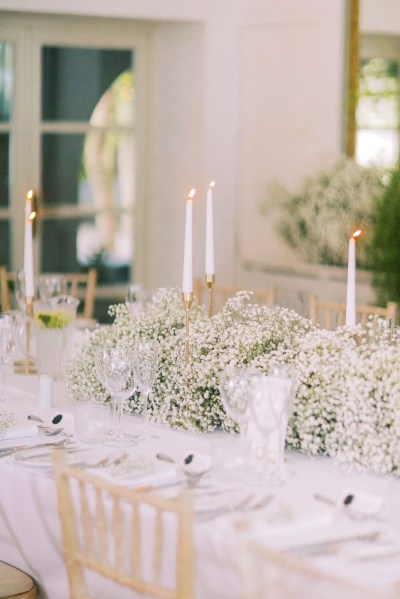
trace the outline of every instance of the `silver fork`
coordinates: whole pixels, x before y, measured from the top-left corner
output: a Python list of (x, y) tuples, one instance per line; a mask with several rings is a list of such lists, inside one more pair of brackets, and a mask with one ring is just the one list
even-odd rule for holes
[(241, 499), (237, 504), (236, 501), (233, 505), (221, 507), (208, 511), (199, 513), (196, 519), (201, 522), (213, 519), (222, 516), (231, 512), (244, 510), (254, 497), (254, 494), (250, 494)]
[(105, 457), (94, 463), (83, 462), (76, 465), (80, 468), (104, 468), (112, 465), (116, 465), (120, 463), (127, 457), (127, 453), (125, 453), (117, 457), (113, 458), (109, 455)]

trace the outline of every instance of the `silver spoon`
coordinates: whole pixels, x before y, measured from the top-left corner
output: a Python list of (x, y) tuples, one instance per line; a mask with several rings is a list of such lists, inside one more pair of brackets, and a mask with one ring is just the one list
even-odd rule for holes
[(72, 437), (74, 435), (64, 432), (63, 427), (58, 427), (60, 428), (53, 429), (44, 425), (44, 421), (39, 417), (35, 415), (28, 415), (28, 419), (36, 422), (39, 423), (38, 426), (45, 434), (49, 435), (53, 435), (60, 434), (68, 438)]

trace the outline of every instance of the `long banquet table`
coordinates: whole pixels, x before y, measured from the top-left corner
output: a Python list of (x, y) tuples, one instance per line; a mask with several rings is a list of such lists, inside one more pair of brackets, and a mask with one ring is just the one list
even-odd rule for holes
[[(327, 458), (312, 458), (287, 452), (287, 481), (284, 485), (262, 489), (256, 488), (256, 493), (271, 493), (274, 499), (262, 508), (244, 513), (234, 510), (195, 522), (196, 578), (196, 599), (241, 599), (237, 550), (238, 537), (236, 525), (239, 519), (247, 518), (250, 535), (272, 547), (281, 550), (294, 550), (321, 568), (383, 590), (400, 579), (400, 519), (398, 515), (400, 496), (400, 483), (387, 477), (365, 474), (346, 473)], [(21, 465), (11, 456), (0, 458), (0, 559), (23, 569), (37, 580), (42, 598), (63, 599), (68, 598), (68, 584), (63, 561), (54, 482), (50, 472)], [(15, 375), (9, 372), (10, 393), (15, 397), (4, 406), (14, 411), (23, 421), (30, 412), (47, 419), (55, 412), (72, 413), (72, 403), (66, 396), (63, 382), (55, 383), (54, 408), (46, 411), (38, 407), (38, 376)], [(153, 424), (151, 430), (156, 437), (129, 450), (133, 455), (144, 454), (153, 458), (158, 450), (178, 458), (188, 451), (210, 452), (210, 439), (206, 436), (174, 431)], [(370, 517), (354, 518), (344, 509), (315, 499), (315, 493), (334, 499), (348, 492), (366, 495), (382, 502), (382, 507)], [(307, 552), (310, 543), (368, 534), (375, 531), (381, 532), (382, 542), (359, 541), (338, 543), (335, 547), (336, 551)], [(102, 588), (105, 597), (133, 597), (132, 593), (118, 592), (111, 586)], [(127, 429), (138, 422), (136, 417), (126, 416), (124, 423)], [(248, 492), (243, 487), (242, 480), (238, 480), (239, 493)], [(45, 437), (40, 433), (29, 442), (36, 442)], [(0, 441), (0, 448), (15, 441)], [(198, 485), (204, 484), (207, 490), (207, 476)]]

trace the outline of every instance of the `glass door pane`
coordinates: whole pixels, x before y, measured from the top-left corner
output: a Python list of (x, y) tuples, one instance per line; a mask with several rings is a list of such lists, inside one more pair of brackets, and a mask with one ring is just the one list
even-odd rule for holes
[(0, 264), (5, 265), (10, 269), (11, 263), (10, 237), (11, 233), (10, 202), (10, 165), (9, 161), (11, 133), (12, 103), (12, 99), (14, 83), (14, 73), (13, 69), (14, 49), (12, 43), (0, 41)]
[[(133, 249), (134, 162), (134, 97), (132, 52), (128, 50), (101, 49), (51, 46), (42, 48), (41, 153), (42, 221), (41, 236), (41, 271), (68, 271), (85, 270), (94, 264), (98, 269), (99, 283), (115, 282), (124, 283), (129, 280)], [(59, 246), (62, 239), (62, 251), (53, 251)]]

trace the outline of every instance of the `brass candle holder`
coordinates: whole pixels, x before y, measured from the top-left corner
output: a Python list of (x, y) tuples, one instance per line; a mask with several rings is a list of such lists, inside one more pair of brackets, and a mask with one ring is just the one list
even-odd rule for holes
[(185, 307), (186, 321), (185, 349), (185, 357), (186, 365), (188, 365), (190, 361), (190, 320), (189, 318), (191, 305), (193, 301), (193, 292), (182, 292), (182, 299)]
[(213, 287), (215, 283), (215, 275), (213, 274), (206, 274), (205, 277), (206, 284), (208, 289), (208, 299), (209, 317), (211, 318), (213, 314)]
[(37, 370), (33, 361), (29, 357), (31, 346), (31, 320), (33, 317), (33, 297), (27, 297), (26, 300), (25, 333), (25, 350), (26, 358), (23, 360), (14, 362), (14, 367), (15, 365), (14, 372), (17, 374), (37, 374)]

